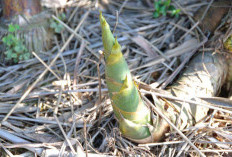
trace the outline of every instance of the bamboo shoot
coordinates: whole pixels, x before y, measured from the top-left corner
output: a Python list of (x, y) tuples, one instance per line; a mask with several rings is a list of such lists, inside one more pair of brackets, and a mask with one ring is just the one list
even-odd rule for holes
[(154, 128), (151, 118), (151, 113), (150, 109), (146, 106), (141, 98), (137, 87), (133, 81), (131, 76), (130, 71), (121, 51), (121, 47), (116, 38), (114, 38), (109, 26), (104, 17), (100, 13), (100, 20), (102, 31), (102, 38), (104, 49), (104, 55), (106, 63), (105, 76), (106, 74), (106, 82), (108, 87), (109, 93), (116, 118), (118, 119), (119, 123), (120, 130), (124, 136), (133, 141), (139, 143), (145, 143), (159, 140), (163, 137), (159, 135), (160, 130), (165, 130), (167, 125), (161, 125), (161, 120), (157, 121), (155, 125), (158, 127)]

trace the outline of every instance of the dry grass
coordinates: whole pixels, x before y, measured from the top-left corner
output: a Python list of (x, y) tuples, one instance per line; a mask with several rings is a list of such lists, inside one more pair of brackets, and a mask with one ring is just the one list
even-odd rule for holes
[[(169, 85), (173, 81), (195, 53), (207, 49), (213, 49), (210, 44), (205, 44), (208, 39), (199, 28), (199, 23), (194, 21), (192, 17), (196, 10), (211, 3), (194, 0), (185, 1), (181, 0), (174, 3), (176, 7), (182, 9), (181, 16), (177, 18), (167, 17), (153, 18), (153, 9), (148, 2), (134, 1), (115, 1), (111, 0), (95, 1), (83, 1), (68, 1), (65, 9), (58, 9), (66, 14), (66, 18), (63, 22), (64, 30), (53, 39), (53, 48), (48, 52), (41, 54), (34, 54), (35, 58), (20, 63), (16, 65), (6, 65), (1, 62), (0, 71), (0, 118), (1, 122), (0, 133), (0, 145), (2, 149), (0, 156), (16, 154), (32, 156), (36, 153), (42, 156), (42, 152), (49, 151), (56, 155), (67, 156), (68, 153), (81, 155), (85, 154), (89, 156), (134, 156), (138, 155), (145, 156), (180, 156), (184, 155), (197, 156), (198, 154), (191, 144), (195, 145), (204, 155), (221, 156), (230, 156), (232, 151), (231, 108), (214, 108), (213, 112), (201, 123), (183, 130), (178, 129), (168, 134), (164, 142), (139, 145), (131, 142), (121, 136), (107, 93), (107, 89), (104, 78), (104, 61), (100, 53), (103, 48), (101, 38), (100, 23), (98, 19), (98, 10), (102, 10), (112, 29), (116, 26), (114, 33), (118, 39), (135, 80), (160, 91)], [(51, 18), (56, 19), (56, 12)], [(150, 91), (145, 89), (145, 93)]]

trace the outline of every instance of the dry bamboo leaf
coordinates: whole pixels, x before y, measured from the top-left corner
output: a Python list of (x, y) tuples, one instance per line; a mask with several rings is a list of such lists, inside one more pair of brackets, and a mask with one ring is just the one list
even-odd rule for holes
[(18, 92), (16, 91), (18, 91), (28, 82), (24, 80), (22, 81), (16, 85), (11, 88), (13, 89), (11, 89), (7, 92), (6, 93), (10, 94), (14, 94)]
[[(13, 113), (27, 113), (34, 112), (38, 109), (37, 107), (27, 106), (24, 104), (20, 104), (18, 108), (15, 109)], [(12, 104), (0, 104), (0, 113), (8, 113), (14, 105)]]
[(187, 40), (183, 43), (175, 48), (170, 50), (167, 50), (166, 52), (167, 56), (169, 54), (171, 55), (172, 53), (172, 56), (180, 56), (178, 55), (190, 52), (195, 49), (199, 47), (199, 42), (194, 38), (190, 38), (192, 39)]
[(27, 136), (39, 142), (44, 143), (54, 143), (59, 141), (57, 137), (56, 136), (44, 133), (25, 133), (25, 136)]
[(143, 48), (149, 57), (153, 57), (153, 58), (158, 56), (158, 54), (153, 50), (152, 49), (150, 45), (148, 44), (146, 39), (143, 39), (145, 38), (139, 35), (136, 36), (131, 38), (132, 40), (133, 41), (138, 45)]
[(226, 107), (230, 109), (232, 108), (232, 100), (228, 99), (230, 98), (215, 97), (198, 97), (201, 99), (208, 102), (213, 104), (216, 105), (220, 106), (221, 107)]

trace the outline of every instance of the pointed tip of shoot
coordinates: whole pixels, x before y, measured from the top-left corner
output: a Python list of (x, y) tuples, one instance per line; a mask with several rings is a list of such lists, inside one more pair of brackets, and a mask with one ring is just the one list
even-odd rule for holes
[(121, 52), (121, 47), (117, 40), (117, 36), (116, 35), (114, 44), (112, 48), (112, 53), (116, 53)]
[(103, 15), (102, 16), (102, 11), (99, 11), (100, 13), (99, 17), (101, 25), (103, 26), (107, 24), (107, 23)]
[(120, 90), (120, 92), (122, 92), (127, 89), (131, 87), (131, 83), (132, 81), (130, 79), (130, 75), (127, 74), (124, 81), (123, 80), (123, 84)]
[(99, 18), (101, 23), (104, 18), (102, 15), (102, 11), (99, 11)]
[(122, 89), (125, 89), (129, 87), (128, 76), (126, 74), (126, 77), (123, 83)]
[(117, 35), (115, 38), (115, 44), (113, 45), (119, 45), (120, 46), (117, 40)]
[(110, 27), (106, 20), (102, 14), (102, 13), (101, 11), (99, 17), (101, 26), (102, 34), (102, 40), (104, 48), (104, 53), (105, 51), (104, 55), (106, 59), (110, 54), (115, 40), (113, 35), (110, 29)]

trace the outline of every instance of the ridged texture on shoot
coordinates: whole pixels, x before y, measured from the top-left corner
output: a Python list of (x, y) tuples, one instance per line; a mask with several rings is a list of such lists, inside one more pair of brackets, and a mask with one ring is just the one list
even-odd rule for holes
[(106, 81), (115, 115), (118, 120), (121, 133), (126, 137), (134, 141), (139, 143), (143, 143), (148, 142), (147, 139), (152, 142), (152, 137), (148, 126), (151, 126), (151, 120), (150, 111), (144, 103), (140, 96), (137, 88), (133, 81), (131, 76), (130, 71), (121, 51), (121, 47), (116, 38), (114, 38), (109, 26), (102, 14), (100, 12), (100, 19), (102, 31), (102, 38), (104, 49), (104, 55), (106, 63), (106, 67), (105, 72)]

